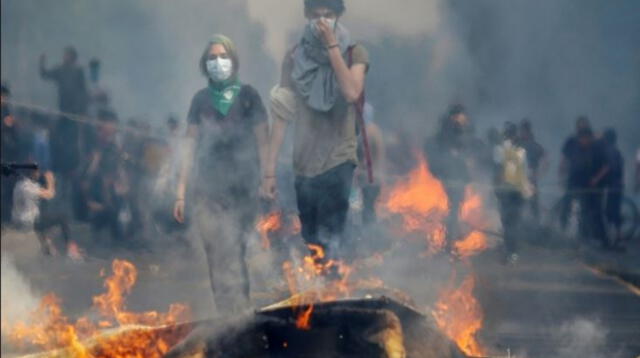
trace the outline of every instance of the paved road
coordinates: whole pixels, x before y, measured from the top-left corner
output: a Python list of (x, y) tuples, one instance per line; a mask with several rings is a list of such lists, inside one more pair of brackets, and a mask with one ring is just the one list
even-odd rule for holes
[(529, 357), (640, 357), (640, 294), (613, 278), (599, 274), (570, 251), (554, 249), (528, 248), (517, 267), (506, 267), (496, 263), (489, 255), (478, 260), (475, 265), (480, 277), (477, 293), (485, 310), (486, 320), (482, 338), (504, 349), (509, 346), (514, 353)]
[[(446, 256), (431, 258), (420, 257), (419, 251), (409, 246), (386, 256), (384, 265), (373, 268), (373, 274), (383, 279), (387, 286), (401, 289), (413, 297), (419, 307), (427, 308), (437, 300), (441, 288), (449, 282), (452, 266), (462, 275), (474, 270), (478, 278), (476, 293), (486, 314), (481, 337), (484, 343), (505, 354), (507, 349), (521, 357), (607, 357), (634, 358), (640, 354), (640, 296), (611, 278), (600, 276), (586, 266), (570, 250), (560, 249), (526, 248), (519, 265), (512, 267), (501, 265), (494, 250), (473, 259), (472, 269), (461, 263), (454, 263)], [(192, 306), (196, 319), (215, 315), (203, 258), (174, 250), (154, 254), (121, 252), (113, 255), (132, 260), (139, 269), (139, 282), (130, 296), (128, 307), (132, 310), (165, 310), (170, 302), (185, 302)], [(52, 290), (62, 297), (65, 310), (71, 317), (86, 313), (91, 304), (91, 297), (103, 291), (100, 270), (111, 266), (108, 258), (90, 260), (79, 265), (61, 259), (45, 259), (39, 256), (35, 240), (32, 236), (10, 232), (2, 236), (2, 253), (10, 255), (23, 280), (31, 286), (35, 296)], [(257, 305), (270, 301), (264, 283), (269, 280), (268, 257), (257, 248), (252, 253), (251, 267), (258, 293), (254, 297)], [(5, 274), (3, 265), (3, 311), (5, 311)], [(15, 291), (19, 298), (26, 293)]]

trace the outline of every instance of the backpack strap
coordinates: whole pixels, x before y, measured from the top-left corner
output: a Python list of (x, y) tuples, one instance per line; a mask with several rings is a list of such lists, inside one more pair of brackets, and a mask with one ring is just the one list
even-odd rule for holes
[[(362, 134), (362, 142), (364, 151), (365, 163), (366, 164), (368, 180), (371, 185), (374, 181), (373, 175), (372, 162), (370, 149), (366, 127), (364, 120), (365, 91), (363, 88), (362, 92), (355, 104), (356, 110), (356, 115), (357, 119), (356, 121), (357, 127), (359, 127)], [(356, 45), (353, 45), (348, 48), (347, 52), (348, 62), (348, 67), (351, 68), (353, 64), (353, 52)]]

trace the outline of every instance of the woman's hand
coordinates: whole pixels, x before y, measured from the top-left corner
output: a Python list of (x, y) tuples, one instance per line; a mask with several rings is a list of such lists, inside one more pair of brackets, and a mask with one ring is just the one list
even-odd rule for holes
[(184, 214), (185, 200), (183, 199), (177, 199), (174, 205), (174, 207), (173, 214), (176, 221), (182, 224), (184, 223)]
[(274, 176), (270, 177), (266, 177), (262, 179), (261, 185), (259, 189), (259, 194), (260, 198), (271, 201), (275, 200), (277, 195), (276, 186), (276, 180)]
[(317, 26), (320, 33), (323, 41), (326, 46), (331, 46), (338, 43), (334, 31), (334, 29), (330, 27), (328, 23), (323, 18), (319, 18), (317, 22)]

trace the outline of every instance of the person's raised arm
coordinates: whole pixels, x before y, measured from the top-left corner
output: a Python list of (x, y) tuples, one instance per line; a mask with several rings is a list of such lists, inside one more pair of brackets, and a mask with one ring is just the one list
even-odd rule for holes
[(39, 194), (40, 198), (47, 200), (50, 200), (54, 198), (56, 193), (55, 192), (55, 179), (53, 174), (51, 171), (47, 171), (44, 173), (45, 183), (45, 187), (40, 190)]
[(57, 74), (57, 73), (56, 69), (47, 69), (46, 66), (46, 56), (47, 55), (43, 54), (40, 56), (39, 63), (39, 70), (41, 78), (45, 79), (46, 80), (56, 80)]
[(342, 92), (346, 100), (350, 103), (354, 103), (359, 100), (363, 92), (366, 73), (366, 65), (361, 63), (353, 64), (350, 69), (343, 57), (335, 35), (330, 26), (324, 21), (318, 21), (318, 27), (321, 31), (324, 42), (328, 50), (330, 60), (340, 86)]

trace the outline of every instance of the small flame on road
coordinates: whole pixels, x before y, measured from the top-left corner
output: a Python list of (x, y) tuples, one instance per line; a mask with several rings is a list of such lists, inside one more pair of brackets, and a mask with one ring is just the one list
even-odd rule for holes
[(476, 335), (483, 326), (483, 314), (482, 309), (478, 301), (473, 294), (476, 279), (472, 276), (468, 276), (459, 287), (448, 287), (441, 294), (439, 299), (436, 304), (432, 314), (440, 330), (456, 343), (459, 348), (466, 354), (470, 356), (485, 356), (486, 350), (478, 341)]
[[(181, 335), (155, 331), (149, 328), (169, 325), (186, 321), (190, 315), (190, 309), (182, 304), (172, 304), (166, 313), (151, 311), (139, 313), (126, 311), (125, 297), (130, 293), (136, 282), (137, 270), (133, 264), (127, 261), (115, 259), (112, 264), (113, 274), (105, 279), (106, 292), (93, 298), (94, 308), (102, 318), (96, 323), (86, 316), (80, 318), (73, 323), (63, 313), (60, 300), (53, 292), (43, 297), (38, 308), (31, 315), (29, 322), (19, 322), (13, 325), (3, 321), (2, 329), (12, 343), (18, 347), (24, 348), (29, 345), (36, 346), (46, 350), (63, 348), (67, 350), (70, 356), (80, 358), (88, 358), (161, 357), (183, 337)], [(120, 325), (143, 325), (137, 329), (105, 338), (101, 336), (101, 329), (114, 327)], [(95, 340), (91, 345), (83, 343), (91, 339)]]

